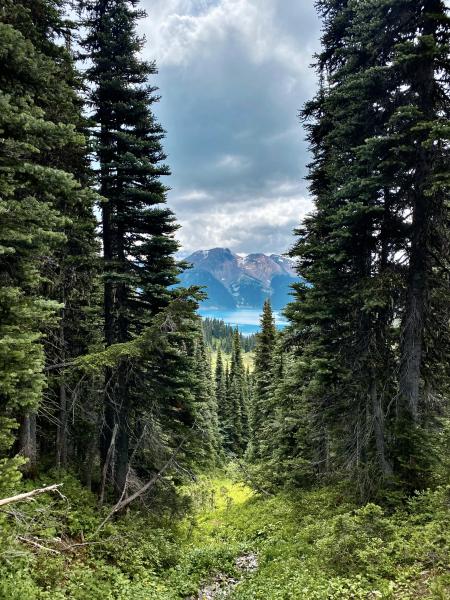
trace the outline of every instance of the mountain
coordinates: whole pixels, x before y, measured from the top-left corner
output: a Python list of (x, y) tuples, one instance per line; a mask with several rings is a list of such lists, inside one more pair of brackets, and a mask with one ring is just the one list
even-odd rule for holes
[(298, 278), (295, 271), (293, 262), (288, 258), (273, 254), (269, 256), (261, 253), (256, 253), (243, 256), (236, 254), (225, 248), (213, 248), (215, 249), (197, 251), (185, 260), (193, 266), (181, 275), (179, 284), (184, 286), (195, 285), (205, 286), (209, 298), (202, 303), (202, 308), (213, 308), (225, 310), (231, 310), (239, 308), (248, 308), (261, 309), (265, 299), (271, 299), (272, 305), (275, 310), (282, 310), (290, 300), (290, 287)]

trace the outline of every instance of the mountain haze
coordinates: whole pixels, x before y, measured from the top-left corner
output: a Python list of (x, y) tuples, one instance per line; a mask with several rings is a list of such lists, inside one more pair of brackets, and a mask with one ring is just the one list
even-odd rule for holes
[(203, 308), (213, 308), (231, 310), (238, 308), (250, 308), (261, 309), (265, 299), (269, 298), (275, 310), (282, 310), (290, 300), (290, 287), (298, 278), (295, 271), (293, 262), (288, 258), (273, 254), (269, 256), (262, 253), (254, 253), (243, 257), (226, 248), (215, 248), (208, 250), (201, 250), (194, 253), (185, 260), (193, 266), (182, 274), (180, 283), (185, 286), (192, 285), (200, 285), (205, 287), (209, 298), (202, 303)]

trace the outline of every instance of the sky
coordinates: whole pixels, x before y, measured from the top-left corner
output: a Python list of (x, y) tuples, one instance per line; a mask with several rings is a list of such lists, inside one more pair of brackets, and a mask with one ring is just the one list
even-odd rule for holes
[(284, 253), (293, 243), (292, 231), (312, 208), (304, 178), (309, 157), (298, 113), (304, 102), (313, 96), (316, 88), (316, 76), (310, 65), (319, 46), (320, 26), (312, 0), (142, 0), (149, 17), (140, 21), (140, 30), (146, 37), (145, 58), (156, 60), (159, 71), (154, 82), (159, 88), (162, 99), (154, 111), (168, 134), (164, 144), (172, 172), (168, 202), (182, 227), (177, 235), (184, 255), (200, 249), (227, 247), (236, 252)]

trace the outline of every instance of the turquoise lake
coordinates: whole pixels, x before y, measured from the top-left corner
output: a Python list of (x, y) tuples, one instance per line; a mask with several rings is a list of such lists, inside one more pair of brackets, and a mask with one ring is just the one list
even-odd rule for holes
[[(237, 326), (241, 333), (245, 335), (249, 335), (258, 332), (260, 328), (261, 311), (254, 309), (240, 309), (231, 311), (215, 309), (200, 309), (199, 314), (203, 317), (219, 319), (232, 326)], [(277, 327), (280, 329), (284, 328), (288, 323), (282, 314), (278, 312), (274, 312), (274, 315)]]

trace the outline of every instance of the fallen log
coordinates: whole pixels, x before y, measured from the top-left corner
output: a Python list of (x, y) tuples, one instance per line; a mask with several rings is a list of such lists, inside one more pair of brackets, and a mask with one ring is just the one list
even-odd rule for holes
[(34, 490), (13, 496), (8, 498), (0, 499), (0, 507), (8, 504), (18, 502), (29, 499), (33, 498), (35, 496), (45, 493), (56, 491), (64, 484), (54, 484), (49, 486), (41, 488), (38, 488)]

